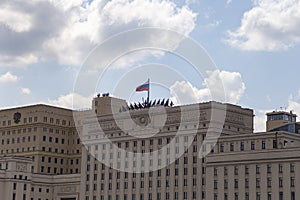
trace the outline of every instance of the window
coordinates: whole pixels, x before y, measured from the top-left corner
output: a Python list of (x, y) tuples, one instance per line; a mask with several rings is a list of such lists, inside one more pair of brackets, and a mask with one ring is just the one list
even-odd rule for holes
[(224, 176), (227, 176), (228, 174), (228, 168), (226, 167), (224, 167)]
[(290, 172), (293, 173), (295, 172), (295, 166), (292, 162), (292, 164), (290, 164)]
[(214, 180), (214, 189), (218, 189), (218, 181), (216, 180)]
[(270, 177), (268, 177), (267, 180), (267, 187), (271, 188), (272, 186), (272, 182)]
[(273, 148), (278, 148), (277, 144), (277, 140), (273, 140)]
[(196, 186), (197, 184), (197, 179), (193, 179), (193, 186)]
[(256, 195), (256, 200), (261, 200), (260, 196), (261, 196), (259, 192), (257, 192)]
[(264, 140), (262, 140), (262, 149), (266, 149), (266, 141)]
[(184, 179), (184, 186), (188, 186), (188, 182), (187, 179)]
[(249, 174), (249, 166), (246, 165), (245, 168), (245, 174)]
[(295, 200), (295, 192), (291, 192), (291, 200)]
[(232, 143), (230, 143), (230, 151), (234, 151), (234, 144)]
[(256, 188), (260, 188), (260, 178), (256, 178)]
[(267, 167), (267, 173), (271, 173), (272, 172), (272, 168), (270, 164), (268, 164)]
[(174, 194), (176, 200), (177, 198), (178, 200), (178, 192), (175, 192), (175, 196)]
[(184, 157), (184, 164), (188, 164), (188, 157)]
[(224, 152), (224, 144), (220, 144), (220, 152)]
[(238, 179), (235, 179), (234, 182), (234, 188), (237, 189), (238, 187)]
[(281, 177), (279, 177), (279, 187), (282, 188), (283, 186), (283, 178)]
[(256, 174), (260, 174), (260, 166), (258, 165), (256, 165)]
[(272, 200), (272, 195), (269, 191), (268, 194), (268, 200)]
[(284, 200), (283, 196), (283, 192), (279, 192), (279, 200)]
[(240, 145), (240, 151), (244, 151), (244, 142), (241, 142)]
[(238, 166), (234, 166), (234, 175), (238, 175)]
[(235, 200), (239, 200), (238, 197), (238, 193), (237, 192), (233, 195), (235, 196)]
[(184, 168), (184, 175), (187, 175), (188, 173), (188, 169), (186, 168)]
[(228, 189), (228, 180), (225, 179), (224, 182), (224, 189)]
[(193, 175), (197, 175), (197, 168), (195, 167), (193, 167)]
[(283, 172), (283, 168), (282, 164), (279, 164), (278, 170), (279, 168), (279, 173), (282, 173)]
[(187, 192), (184, 192), (184, 199), (188, 199), (188, 195)]
[(245, 188), (249, 188), (249, 179), (245, 179)]
[(193, 145), (193, 152), (197, 152), (197, 145)]
[(214, 168), (214, 176), (217, 176), (218, 174), (218, 169), (216, 168)]
[(218, 200), (218, 196), (217, 193), (214, 193), (214, 200)]
[(251, 150), (255, 150), (255, 142), (253, 141), (251, 141)]
[(290, 178), (291, 187), (295, 187), (295, 178), (293, 177)]

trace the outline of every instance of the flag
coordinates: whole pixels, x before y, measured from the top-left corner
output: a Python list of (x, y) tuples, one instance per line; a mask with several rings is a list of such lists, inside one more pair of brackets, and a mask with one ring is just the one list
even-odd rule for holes
[(138, 92), (143, 91), (149, 91), (149, 79), (148, 81), (141, 85), (136, 88), (137, 93)]

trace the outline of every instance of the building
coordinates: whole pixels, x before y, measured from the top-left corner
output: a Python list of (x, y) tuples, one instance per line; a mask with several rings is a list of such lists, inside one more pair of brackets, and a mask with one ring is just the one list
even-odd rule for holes
[[(238, 200), (242, 199), (271, 200), (300, 199), (300, 192), (295, 189), (300, 187), (300, 135), (294, 132), (280, 131), (272, 131), (261, 133), (253, 133), (253, 111), (233, 105), (210, 102), (178, 107), (164, 107), (168, 116), (163, 127), (155, 134), (146, 128), (149, 122), (149, 108), (129, 110), (129, 114), (111, 112), (124, 104), (119, 100), (111, 106), (106, 102), (113, 101), (111, 97), (97, 97), (93, 102), (96, 115), (86, 119), (83, 124), (82, 141), (84, 145), (82, 156), (82, 170), (80, 194), (80, 199), (91, 200), (144, 200), (175, 199)], [(222, 132), (215, 145), (215, 137), (209, 137), (209, 128), (219, 125), (211, 119), (211, 113), (226, 109), (226, 116), (222, 126)], [(128, 126), (128, 117), (133, 120), (135, 125)], [(193, 113), (198, 110), (201, 116), (195, 119)], [(145, 127), (135, 132), (133, 127)], [(206, 155), (207, 148), (211, 153)], [(159, 106), (152, 109), (162, 109)], [(100, 124), (100, 128), (94, 124)]]
[(243, 199), (250, 200), (254, 199), (261, 200), (292, 200), (299, 199), (300, 194), (299, 190), (300, 170), (300, 139), (299, 134), (281, 131), (279, 132), (271, 132), (240, 135), (238, 138), (233, 136), (224, 136), (220, 137), (218, 143), (215, 147), (213, 152), (207, 156), (205, 164), (206, 172), (204, 173), (206, 184), (206, 189), (205, 193), (206, 199), (232, 199), (236, 200)]
[(209, 102), (180, 106), (172, 106), (165, 102), (147, 104), (138, 103), (134, 106), (128, 106), (125, 100), (99, 95), (93, 99), (91, 110), (77, 111), (44, 105), (37, 105), (8, 109), (0, 111), (0, 132), (1, 136), (0, 155), (0, 193), (4, 199), (27, 200), (141, 200), (177, 199), (218, 200), (295, 200), (300, 198), (300, 191), (295, 189), (300, 188), (300, 137), (296, 115), (291, 112), (275, 112), (267, 113), (267, 132), (253, 133), (253, 110), (234, 105), (215, 102)]
[(0, 155), (0, 193), (4, 199), (11, 200), (78, 200), (79, 196), (81, 157), (81, 142), (74, 123), (72, 110), (51, 106), (38, 104), (36, 105), (0, 110), (0, 132), (1, 136)]
[(22, 107), (2, 110), (0, 110), (0, 131), (1, 137), (0, 156), (14, 156), (29, 157), (33, 159), (32, 172), (34, 173), (49, 174), (67, 174), (80, 173), (81, 153), (81, 146), (79, 137), (74, 124), (72, 110), (60, 108), (52, 106), (44, 105), (39, 104), (39, 105), (26, 106)]
[(80, 174), (56, 175), (49, 175), (33, 173), (31, 172), (31, 168), (33, 163), (31, 158), (21, 157), (0, 157), (0, 189), (1, 199), (10, 200), (78, 200), (79, 198)]
[(300, 133), (300, 123), (298, 122), (296, 122), (297, 115), (292, 112), (293, 111), (288, 112), (284, 111), (275, 111), (267, 113), (267, 121), (266, 123), (267, 131), (284, 131), (296, 133)]

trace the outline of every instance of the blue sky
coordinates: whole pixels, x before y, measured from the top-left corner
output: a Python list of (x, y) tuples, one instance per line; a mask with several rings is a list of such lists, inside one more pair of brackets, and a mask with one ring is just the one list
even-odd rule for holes
[[(96, 0), (90, 1), (84, 0), (62, 1), (43, 0), (22, 2), (5, 0), (0, 2), (0, 89), (2, 93), (0, 107), (4, 108), (29, 104), (42, 103), (52, 104), (67, 107), (88, 107), (90, 100), (96, 92), (110, 92), (114, 95), (132, 101), (141, 99), (146, 93), (134, 93), (135, 87), (151, 77), (153, 83), (151, 94), (152, 98), (172, 98), (176, 102), (176, 95), (183, 95), (185, 99), (181, 103), (201, 102), (208, 99), (208, 86), (216, 86), (216, 77), (222, 79), (227, 97), (225, 101), (254, 109), (256, 116), (256, 131), (264, 130), (264, 113), (276, 109), (282, 109), (293, 110), (300, 115), (299, 57), (300, 53), (300, 0), (252, 0), (239, 1), (219, 0), (201, 1), (189, 0), (185, 1), (147, 0)], [(173, 30), (190, 37), (202, 46), (216, 65), (216, 71), (211, 73), (207, 77), (196, 76), (190, 65), (172, 53), (149, 51), (133, 53), (118, 60), (99, 81), (94, 92), (85, 96), (74, 93), (74, 87), (79, 73), (91, 52), (100, 44), (111, 36), (132, 29), (146, 27), (158, 27)], [(129, 95), (120, 96), (113, 91), (118, 82), (122, 82), (123, 90), (128, 91)], [(155, 39), (155, 42), (165, 43), (174, 42), (169, 38), (163, 38)], [(72, 105), (73, 94), (81, 100), (80, 104)], [(151, 39), (144, 36), (139, 39), (151, 42)], [(115, 50), (113, 45), (108, 51)]]

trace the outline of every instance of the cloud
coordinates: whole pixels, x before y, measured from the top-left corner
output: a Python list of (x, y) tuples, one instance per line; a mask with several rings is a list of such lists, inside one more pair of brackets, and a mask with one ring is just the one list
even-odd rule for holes
[(6, 73), (0, 76), (0, 82), (4, 83), (11, 82), (15, 82), (19, 79), (18, 78), (17, 76), (12, 74), (9, 72)]
[[(65, 0), (57, 1), (53, 0), (21, 1), (16, 1), (2, 0), (0, 4), (0, 65), (13, 66), (27, 65), (41, 61), (53, 61), (67, 65), (80, 65), (91, 50), (105, 39), (117, 33), (134, 28), (149, 27), (160, 27), (177, 31), (187, 35), (194, 29), (195, 25), (196, 15), (186, 6), (179, 7), (171, 1), (163, 0), (152, 1), (150, 0), (113, 0), (109, 1), (99, 0), (88, 1), (82, 0), (69, 1)], [(160, 38), (159, 42), (164, 42), (169, 39), (167, 37)], [(147, 40), (156, 41), (158, 38), (151, 37)]]
[(216, 100), (217, 101), (226, 102), (236, 104), (240, 100), (243, 95), (246, 88), (244, 83), (242, 80), (241, 74), (237, 72), (232, 72), (215, 70), (214, 72), (209, 72), (209, 76), (204, 80), (203, 84), (204, 88), (203, 89), (199, 89), (195, 87), (189, 82), (183, 81), (179, 82), (179, 81), (175, 82), (170, 88), (170, 92), (172, 96), (172, 100), (177, 104), (188, 104), (206, 101)]
[(226, 3), (227, 4), (231, 4), (232, 2), (232, 0), (227, 0)]
[(49, 103), (53, 105), (59, 106), (67, 108), (76, 109), (91, 108), (91, 104), (93, 97), (93, 95), (91, 95), (87, 97), (74, 93), (70, 93), (70, 94), (60, 96), (58, 99), (54, 100), (48, 100), (48, 104)]
[(28, 88), (21, 88), (21, 92), (24, 94), (29, 95), (31, 92), (32, 91)]
[(292, 47), (300, 42), (300, 29), (298, 28), (300, 25), (300, 0), (254, 0), (254, 7), (250, 10), (244, 13), (240, 27), (234, 31), (229, 31), (229, 37), (226, 41), (229, 45), (243, 50), (266, 51), (272, 51), (285, 50)]
[(19, 12), (17, 11), (19, 10), (15, 10), (13, 6), (9, 4), (7, 4), (1, 8), (0, 11), (0, 23), (4, 24), (6, 26), (13, 31), (18, 32), (26, 32), (30, 30), (32, 26), (32, 17), (29, 13)]
[(265, 132), (266, 130), (266, 121), (267, 119), (266, 114), (267, 112), (271, 112), (273, 110), (257, 110), (255, 111), (254, 124), (254, 132)]
[[(266, 122), (267, 118), (265, 114), (269, 112), (275, 111), (273, 110), (268, 110), (264, 109), (266, 110), (257, 110), (255, 114), (254, 123), (254, 128), (255, 132), (261, 132), (266, 131)], [(294, 96), (292, 95), (291, 94), (287, 101), (288, 105), (285, 110), (289, 112), (290, 111), (292, 111), (299, 116), (300, 114), (300, 90), (299, 90), (297, 95)]]
[(298, 115), (299, 117), (300, 115), (300, 90), (299, 90), (297, 95), (294, 98), (291, 94), (288, 100), (288, 105), (287, 109), (288, 111), (292, 111)]

